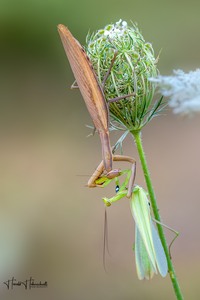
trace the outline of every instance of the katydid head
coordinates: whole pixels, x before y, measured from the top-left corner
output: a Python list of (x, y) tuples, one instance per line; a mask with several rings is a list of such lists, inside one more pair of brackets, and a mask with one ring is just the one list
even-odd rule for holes
[(100, 186), (104, 187), (104, 183), (105, 185), (108, 181), (108, 178), (105, 176), (101, 176), (95, 180), (95, 186)]

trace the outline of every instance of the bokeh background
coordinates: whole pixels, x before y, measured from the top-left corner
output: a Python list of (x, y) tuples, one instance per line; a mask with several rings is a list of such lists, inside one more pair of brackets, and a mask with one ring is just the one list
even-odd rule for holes
[[(192, 0), (188, 1), (146, 1), (126, 0), (120, 1), (40, 0), (0, 0), (0, 188), (0, 299), (77, 299), (114, 300), (151, 299), (175, 299), (169, 278), (163, 279), (158, 275), (150, 282), (141, 282), (137, 279), (132, 244), (134, 240), (134, 223), (131, 217), (128, 200), (121, 201), (109, 208), (109, 242), (111, 255), (107, 257), (107, 273), (103, 270), (102, 259), (104, 207), (100, 197), (113, 195), (114, 187), (109, 187), (105, 190), (87, 189), (85, 184), (101, 158), (101, 149), (98, 135), (87, 138), (90, 131), (85, 125), (92, 123), (81, 96), (78, 90), (69, 90), (74, 79), (56, 29), (57, 24), (62, 23), (68, 26), (76, 38), (84, 45), (88, 30), (93, 31), (120, 19), (137, 22), (146, 40), (152, 43), (157, 54), (162, 49), (159, 64), (160, 74), (171, 74), (173, 69), (181, 68), (185, 71), (198, 68), (200, 64), (199, 12), (200, 2)], [(199, 275), (200, 261), (199, 211), (200, 207), (199, 161), (200, 145), (200, 116), (189, 119), (174, 116), (169, 109), (160, 117), (153, 120), (143, 131), (143, 140), (163, 222), (180, 232), (180, 236), (173, 245), (172, 254), (176, 271), (186, 299), (200, 299)], [(18, 280), (25, 280), (31, 276), (37, 281), (48, 281), (48, 289), (24, 290), (21, 286), (8, 291), (3, 283), (13, 276)], [(124, 153), (138, 158), (132, 139), (128, 138), (124, 146)], [(137, 184), (145, 185), (140, 166), (138, 162)], [(112, 133), (112, 144), (117, 140), (118, 134)], [(166, 231), (169, 243), (174, 234)]]

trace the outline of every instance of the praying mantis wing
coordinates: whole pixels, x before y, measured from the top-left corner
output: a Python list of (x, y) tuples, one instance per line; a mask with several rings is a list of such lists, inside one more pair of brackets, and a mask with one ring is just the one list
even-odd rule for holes
[(108, 110), (106, 102), (101, 88), (98, 83), (98, 81), (90, 61), (84, 50), (77, 40), (76, 40), (68, 29), (68, 28), (60, 24), (58, 27), (58, 31), (66, 54), (68, 58), (69, 62), (77, 83), (91, 117), (93, 121), (94, 125), (98, 132), (100, 136), (102, 147), (102, 154), (106, 171), (109, 172), (112, 168), (112, 155), (109, 137), (108, 120)]

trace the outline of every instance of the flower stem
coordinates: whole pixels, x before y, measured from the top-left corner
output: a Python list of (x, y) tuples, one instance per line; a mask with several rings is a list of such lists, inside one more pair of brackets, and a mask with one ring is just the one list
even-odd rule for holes
[[(150, 176), (150, 172), (149, 172), (142, 143), (141, 135), (141, 131), (132, 131), (131, 133), (134, 137), (134, 139), (139, 155), (144, 175), (149, 195), (153, 212), (156, 220), (160, 221), (161, 223), (161, 220), (157, 204), (155, 195)], [(175, 272), (170, 256), (163, 228), (158, 222), (157, 225), (158, 231), (166, 256), (166, 257), (168, 264), (168, 271), (173, 285), (174, 291), (178, 300), (182, 300), (183, 298)]]

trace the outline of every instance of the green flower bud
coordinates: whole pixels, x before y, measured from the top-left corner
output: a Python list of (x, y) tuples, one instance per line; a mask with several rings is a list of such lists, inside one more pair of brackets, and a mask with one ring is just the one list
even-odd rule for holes
[[(152, 108), (152, 102), (155, 88), (154, 83), (149, 81), (148, 78), (158, 76), (158, 71), (156, 65), (156, 61), (151, 43), (146, 43), (144, 39), (136, 25), (128, 26), (125, 21), (120, 20), (115, 24), (107, 25), (104, 29), (100, 29), (95, 33), (88, 35), (87, 40), (86, 52), (90, 59), (101, 86), (102, 86), (106, 74), (109, 74), (103, 87), (105, 97), (107, 102), (112, 99), (130, 95), (130, 96), (109, 104), (110, 113), (113, 119), (117, 122), (117, 126), (123, 125), (130, 131), (139, 130), (153, 117), (152, 113), (155, 109), (155, 107)], [(112, 66), (112, 61), (115, 55), (116, 55), (113, 65)]]

